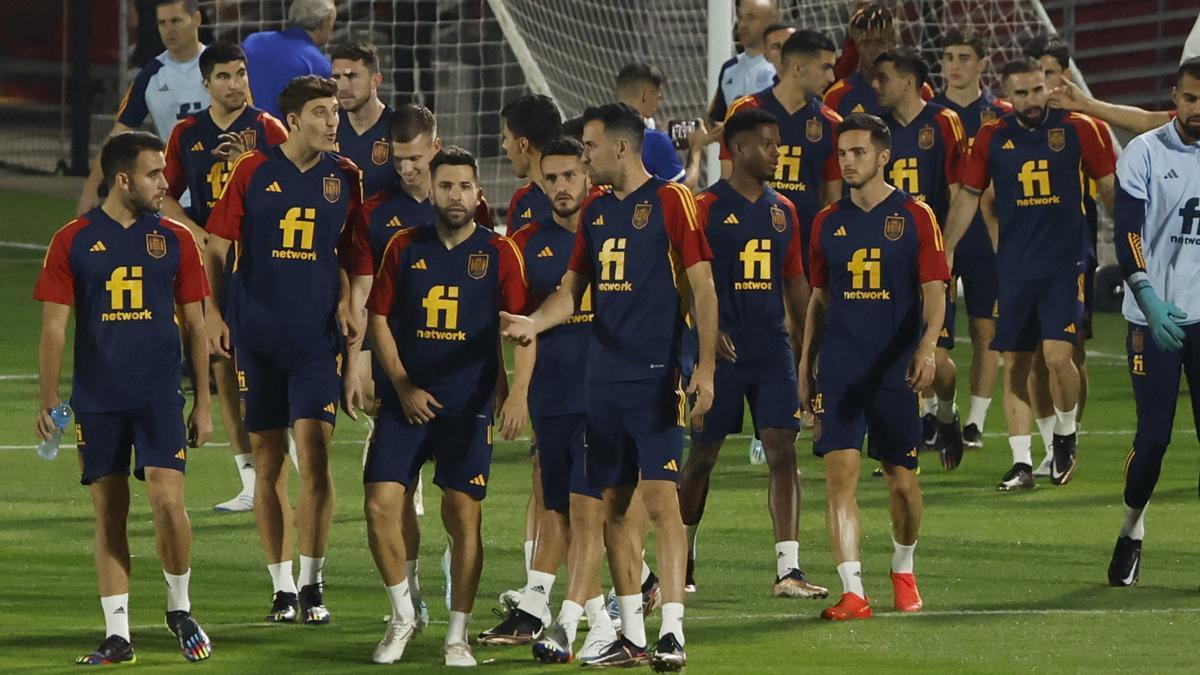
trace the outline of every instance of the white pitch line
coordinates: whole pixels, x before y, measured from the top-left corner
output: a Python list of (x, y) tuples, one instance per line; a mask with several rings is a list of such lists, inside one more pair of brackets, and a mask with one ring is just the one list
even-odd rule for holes
[(0, 241), (0, 248), (11, 248), (24, 250), (45, 251), (49, 248), (46, 245), (21, 242)]
[(0, 381), (35, 381), (40, 377), (36, 374), (13, 374), (9, 375), (0, 375)]

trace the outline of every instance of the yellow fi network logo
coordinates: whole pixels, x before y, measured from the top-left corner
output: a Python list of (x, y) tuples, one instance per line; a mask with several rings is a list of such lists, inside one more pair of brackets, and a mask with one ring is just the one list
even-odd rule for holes
[(316, 208), (291, 207), (285, 214), (284, 218), (280, 220), (279, 225), (281, 232), (281, 249), (272, 250), (272, 257), (284, 259), (314, 261), (318, 258), (313, 248)]
[(776, 189), (796, 191), (804, 191), (806, 187), (802, 179), (802, 158), (803, 146), (797, 145), (779, 145), (778, 149), (780, 154), (775, 174), (775, 180), (770, 185)]
[(426, 328), (417, 330), (418, 337), (426, 339), (456, 341), (466, 341), (467, 337), (465, 332), (458, 329), (459, 305), (459, 286), (433, 285), (422, 300), (422, 307), (425, 311), (426, 319), (425, 324)]
[(893, 164), (889, 176), (894, 186), (910, 194), (914, 195), (920, 193), (920, 184), (917, 158), (898, 158)]
[(627, 245), (627, 239), (623, 237), (606, 239), (602, 244), (598, 257), (600, 268), (600, 281), (597, 285), (597, 291), (633, 291), (633, 285), (625, 279), (625, 265)]
[(739, 254), (739, 259), (743, 266), (743, 281), (735, 282), (734, 287), (737, 291), (771, 290), (771, 247), (772, 243), (770, 239), (750, 239), (745, 245), (743, 249)]
[(144, 308), (143, 295), (143, 266), (122, 266), (114, 269), (104, 287), (110, 294), (110, 311), (101, 314), (101, 321), (147, 320), (152, 319), (152, 311)]
[(846, 266), (852, 276), (851, 289), (843, 292), (844, 299), (851, 300), (891, 300), (890, 291), (882, 288), (882, 257), (880, 248), (863, 248), (855, 250)]
[(1017, 179), (1022, 189), (1023, 197), (1016, 200), (1018, 206), (1041, 206), (1060, 203), (1061, 199), (1056, 195), (1051, 194), (1051, 184), (1048, 159), (1038, 159), (1036, 160), (1028, 160), (1023, 163), (1017, 175)]

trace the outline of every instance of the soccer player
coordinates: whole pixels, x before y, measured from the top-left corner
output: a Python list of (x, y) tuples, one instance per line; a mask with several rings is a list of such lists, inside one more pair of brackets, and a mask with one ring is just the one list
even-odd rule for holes
[(778, 20), (779, 11), (776, 0), (742, 0), (736, 4), (735, 36), (743, 51), (721, 65), (718, 80), (718, 86), (708, 112), (709, 120), (716, 125), (728, 116), (728, 110), (737, 99), (770, 86), (775, 75), (775, 68), (765, 56), (764, 31), (767, 26)]
[(1001, 492), (1033, 488), (1029, 410), (1029, 376), (1036, 350), (1044, 353), (1055, 420), (1052, 439), (1053, 455), (1050, 478), (1053, 485), (1067, 485), (1077, 467), (1076, 410), (1080, 377), (1072, 356), (1082, 320), (1087, 224), (1081, 205), (1084, 197), (1080, 172), (1096, 181), (1104, 203), (1112, 204), (1114, 163), (1109, 141), (1090, 117), (1046, 107), (1047, 93), (1043, 69), (1032, 59), (1018, 59), (1005, 64), (1002, 74), (1006, 97), (1015, 111), (981, 127), (963, 175), (963, 187), (952, 203), (945, 233), (947, 249), (953, 251), (974, 218), (982, 190), (994, 185), (999, 223), (997, 262), (999, 277), (997, 322), (993, 348), (1004, 353), (1006, 414), (1013, 465), (997, 485)]
[(1133, 106), (1117, 104), (1095, 98), (1069, 80), (1063, 80), (1059, 86), (1051, 89), (1050, 104), (1069, 110), (1080, 112), (1136, 134), (1145, 133), (1171, 121), (1173, 114), (1168, 111), (1152, 111)]
[[(208, 221), (207, 271), (214, 291), (220, 294), (226, 282), (225, 265), (230, 246), (237, 241), (237, 265), (225, 312), (210, 300), (206, 308), (209, 343), (215, 353), (228, 357), (232, 328), (239, 369), (245, 372), (245, 426), (249, 433), (256, 468), (255, 519), (274, 589), (273, 605), (265, 620), (272, 623), (297, 621), (313, 624), (329, 623), (331, 616), (323, 601), (322, 570), (334, 504), (328, 454), (340, 397), (353, 420), (357, 381), (351, 368), (344, 369), (346, 338), (355, 339), (357, 325), (350, 315), (348, 275), (370, 276), (370, 255), (353, 249), (351, 233), (361, 205), (360, 172), (350, 161), (333, 154), (338, 123), (337, 84), (328, 78), (305, 76), (294, 79), (279, 97), (290, 137), (278, 146), (257, 149), (240, 157)], [(285, 463), (288, 427), (294, 432), (301, 481), (295, 519), (300, 556), (299, 589), (292, 575), (292, 516)]]
[[(109, 136), (140, 128), (149, 115), (159, 137), (165, 142), (179, 119), (208, 107), (210, 98), (202, 83), (198, 59), (204, 48), (198, 37), (201, 21), (198, 0), (155, 0), (155, 12), (159, 33), (166, 50), (141, 69), (122, 100)], [(103, 178), (98, 158), (93, 161), (88, 177), (84, 183), (77, 207), (77, 215), (81, 215), (100, 204), (99, 188)]]
[[(892, 49), (876, 57), (872, 85), (885, 112), (881, 117), (889, 127), (891, 138), (891, 153), (885, 172), (890, 184), (930, 206), (938, 223), (943, 223), (952, 198), (959, 190), (962, 164), (966, 148), (965, 134), (957, 114), (936, 103), (926, 103), (919, 93), (927, 78), (927, 68), (914, 50)], [(963, 440), (959, 416), (955, 400), (956, 365), (949, 354), (954, 344), (956, 284), (949, 283), (946, 292), (946, 314), (938, 339), (936, 354), (937, 366), (933, 382), (925, 397), (922, 436), (926, 446), (939, 452), (943, 466), (948, 469), (955, 469), (963, 457)]]
[[(168, 191), (163, 203), (163, 213), (187, 225), (201, 238), (210, 212), (230, 175), (232, 164), (226, 151), (233, 146), (247, 151), (256, 148), (260, 141), (265, 145), (277, 145), (287, 138), (287, 133), (281, 123), (269, 114), (248, 105), (245, 55), (236, 44), (217, 41), (200, 55), (200, 69), (205, 87), (212, 100), (211, 107), (183, 118), (172, 130), (166, 149), (164, 176), (168, 183)], [(236, 496), (213, 507), (216, 512), (247, 512), (253, 510), (255, 477), (254, 463), (249, 441), (241, 416), (241, 399), (237, 370), (232, 359), (217, 357), (212, 362), (221, 414), (242, 484), (241, 490)], [(191, 204), (185, 211), (177, 201), (186, 193), (191, 196)], [(216, 300), (223, 308), (229, 291), (225, 288), (225, 297)]]
[(744, 403), (749, 403), (756, 433), (762, 440), (769, 470), (768, 507), (774, 528), (776, 571), (772, 593), (777, 597), (826, 597), (829, 591), (808, 581), (800, 565), (798, 534), (800, 490), (794, 445), (800, 421), (795, 374), (796, 356), (788, 339), (799, 337), (808, 299), (800, 245), (800, 220), (793, 203), (769, 187), (781, 157), (782, 140), (775, 116), (765, 110), (747, 106), (724, 122), (724, 144), (732, 159), (732, 173), (697, 196), (698, 224), (704, 229), (713, 253), (712, 266), (719, 311), (718, 361), (714, 381), (715, 397), (702, 429), (693, 431), (689, 453), (680, 478), (679, 501), (684, 524), (693, 529), (702, 518), (711, 474), (726, 435), (741, 430)]
[[(837, 82), (824, 93), (824, 103), (843, 117), (856, 112), (863, 112), (878, 116), (885, 112), (871, 84), (875, 77), (875, 60), (882, 53), (900, 46), (899, 27), (891, 11), (881, 4), (871, 4), (856, 11), (850, 18), (848, 36), (855, 46), (859, 57), (859, 68), (849, 76)], [(921, 89), (921, 97), (927, 101), (935, 95), (932, 87), (926, 82)]]
[(331, 77), (331, 64), (321, 48), (330, 40), (337, 17), (337, 10), (334, 0), (292, 0), (288, 9), (286, 27), (281, 31), (260, 31), (246, 37), (242, 45), (248, 57), (252, 95), (257, 104), (274, 116), (282, 118), (285, 114), (279, 101), (279, 96), (293, 78), (308, 75)]
[(631, 63), (623, 67), (617, 75), (615, 91), (616, 100), (632, 107), (640, 113), (646, 122), (647, 129), (642, 148), (643, 163), (650, 174), (665, 180), (680, 182), (694, 191), (698, 185), (700, 174), (700, 164), (704, 148), (708, 142), (708, 131), (703, 122), (698, 120), (697, 128), (688, 134), (688, 160), (686, 166), (682, 164), (671, 139), (667, 132), (655, 128), (654, 118), (663, 97), (662, 90), (667, 78), (658, 67), (647, 63)]
[[(135, 662), (129, 622), (129, 580), (131, 565), (126, 526), (130, 500), (129, 475), (132, 447), (136, 445), (135, 477), (145, 481), (155, 528), (156, 547), (167, 586), (167, 625), (177, 637), (183, 657), (193, 662), (210, 657), (211, 642), (189, 611), (191, 529), (183, 498), (183, 481), (188, 447), (201, 447), (212, 432), (207, 362), (208, 353), (200, 301), (209, 293), (197, 244), (187, 227), (158, 215), (166, 190), (162, 141), (148, 132), (123, 132), (109, 138), (100, 152), (100, 165), (109, 191), (102, 205), (71, 221), (54, 235), (35, 286), (34, 299), (43, 303), (39, 357), (40, 409), (35, 418), (35, 432), (44, 439), (57, 432), (49, 410), (60, 405), (59, 382), (71, 308), (75, 308), (74, 371), (70, 403), (76, 415), (76, 434), (82, 483), (90, 488), (95, 516), (95, 561), (107, 637), (95, 651), (76, 659), (80, 665), (105, 665)], [(195, 401), (185, 429), (182, 417), (180, 333), (175, 324), (176, 303), (182, 306), (182, 322), (188, 327), (187, 355), (193, 366)]]
[[(997, 300), (997, 275), (995, 250), (982, 217), (985, 210), (981, 208), (956, 249), (954, 274), (962, 281), (972, 352), (970, 379), (971, 402), (962, 434), (964, 447), (979, 448), (983, 446), (983, 432), (999, 363), (999, 354), (990, 347), (995, 331), (993, 313)], [(989, 63), (984, 39), (979, 34), (952, 27), (943, 35), (941, 43), (941, 63), (947, 87), (931, 101), (957, 113), (967, 139), (969, 149), (982, 125), (1010, 112), (1012, 107), (983, 88), (981, 78)]]
[[(405, 567), (406, 557), (401, 509), (420, 466), (431, 459), (436, 463), (434, 482), (443, 488), (442, 518), (451, 539), (453, 598), (444, 650), (446, 666), (473, 666), (477, 664), (467, 641), (467, 624), (482, 571), (481, 506), (490, 473), (495, 382), (500, 366), (497, 349), (500, 310), (519, 312), (526, 306), (528, 290), (521, 256), (513, 242), (474, 223), (479, 188), (476, 162), (469, 152), (453, 146), (440, 151), (430, 163), (437, 220), (434, 227), (401, 228), (389, 242), (368, 302), (369, 326), (374, 353), (388, 378), (380, 383), (382, 403), (374, 436), (364, 467), (365, 500), (370, 548), (394, 608), (387, 630), (372, 656), (377, 664), (399, 661), (416, 625)], [(526, 421), (518, 398), (510, 396), (499, 416), (502, 436), (511, 441)], [(532, 366), (533, 346), (517, 347), (515, 381), (527, 385)]]
[(338, 128), (338, 152), (355, 163), (363, 171), (363, 195), (368, 198), (391, 185), (395, 178), (395, 170), (391, 161), (388, 122), (392, 110), (379, 99), (378, 89), (384, 79), (379, 69), (377, 49), (372, 43), (360, 41), (335, 45), (330, 51), (334, 79), (338, 84), (338, 97), (340, 109), (345, 118)]
[(852, 114), (838, 126), (838, 151), (842, 177), (850, 187), (850, 195), (823, 209), (814, 220), (810, 276), (812, 287), (799, 372), (801, 403), (815, 414), (813, 453), (824, 460), (828, 495), (827, 526), (844, 592), (838, 603), (823, 610), (821, 617), (832, 621), (872, 617), (872, 609), (862, 584), (859, 510), (856, 495), (865, 433), (870, 435), (869, 455), (882, 461), (888, 487), (894, 551), (891, 570), (895, 610), (914, 613), (923, 606), (913, 573), (913, 558), (924, 504), (917, 479), (920, 421), (911, 411), (917, 409), (917, 396), (934, 378), (937, 335), (941, 328), (949, 272), (938, 224), (929, 206), (886, 182), (884, 170), (890, 159), (890, 132), (884, 121), (871, 115)]
[(1193, 236), (1200, 221), (1200, 174), (1195, 170), (1200, 156), (1200, 56), (1180, 65), (1172, 96), (1178, 113), (1174, 120), (1154, 131), (1140, 135), (1127, 145), (1117, 164), (1114, 241), (1121, 269), (1131, 291), (1125, 294), (1123, 313), (1129, 323), (1127, 346), (1131, 379), (1137, 410), (1137, 430), (1125, 465), (1124, 518), (1108, 569), (1108, 581), (1113, 586), (1133, 586), (1139, 579), (1145, 510), (1152, 495), (1171, 436), (1178, 396), (1181, 370), (1187, 375), (1195, 417), (1200, 417), (1196, 377), (1200, 376), (1200, 307), (1194, 273), (1200, 267), (1200, 240)]
[[(676, 486), (683, 447), (683, 400), (676, 368), (684, 315), (690, 299), (699, 325), (699, 359), (688, 389), (695, 397), (690, 418), (699, 426), (712, 401), (717, 305), (705, 237), (696, 220), (694, 200), (684, 186), (650, 177), (642, 163), (640, 145), (646, 128), (638, 112), (625, 104), (606, 104), (584, 112), (584, 157), (593, 181), (612, 188), (590, 198), (582, 209), (575, 248), (558, 290), (530, 316), (502, 315), (505, 336), (525, 345), (540, 333), (567, 321), (579, 308), (588, 283), (592, 283), (594, 315), (586, 370), (587, 440), (586, 472), (592, 484), (603, 489), (607, 552), (620, 608), (621, 636), (590, 664), (604, 666), (650, 664), (658, 670), (679, 670), (686, 662), (682, 623), (686, 546)], [(631, 506), (636, 489), (656, 530), (663, 601), (660, 639), (648, 653), (638, 580), (644, 522)]]

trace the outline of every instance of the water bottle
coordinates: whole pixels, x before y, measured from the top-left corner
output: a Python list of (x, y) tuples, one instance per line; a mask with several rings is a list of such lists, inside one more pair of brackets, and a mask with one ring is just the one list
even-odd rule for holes
[(72, 411), (68, 404), (62, 403), (56, 407), (49, 410), (55, 429), (50, 438), (44, 439), (37, 446), (37, 455), (45, 460), (54, 460), (58, 454), (61, 438), (66, 429), (70, 419)]

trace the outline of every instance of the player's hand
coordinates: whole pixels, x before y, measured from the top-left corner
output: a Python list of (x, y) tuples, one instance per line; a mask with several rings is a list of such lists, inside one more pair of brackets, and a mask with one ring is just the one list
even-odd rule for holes
[(688, 133), (687, 138), (688, 149), (690, 154), (700, 154), (707, 145), (712, 142), (713, 138), (702, 119), (699, 119), (695, 129)]
[(210, 351), (212, 355), (222, 358), (231, 358), (231, 341), (229, 328), (218, 311), (205, 312), (205, 322)]
[(499, 315), (500, 321), (501, 336), (522, 346), (527, 346), (533, 342), (537, 334), (535, 323), (530, 316), (516, 315), (501, 311)]
[(437, 417), (435, 409), (439, 410), (444, 407), (428, 392), (413, 385), (410, 380), (404, 379), (393, 383), (405, 415), (410, 424), (423, 424), (431, 421)]
[(719, 331), (718, 336), (716, 357), (732, 363), (736, 362), (737, 358), (735, 346), (728, 334), (723, 331)]
[(1185, 320), (1189, 315), (1172, 303), (1161, 300), (1150, 285), (1143, 285), (1134, 292), (1135, 300), (1145, 316), (1150, 326), (1152, 338), (1157, 346), (1164, 351), (1175, 352), (1182, 348), (1185, 334), (1178, 322)]
[(337, 321), (339, 329), (349, 346), (355, 347), (361, 344), (363, 332), (355, 316), (355, 312), (351, 308), (348, 302), (339, 302), (337, 308)]
[(935, 346), (930, 343), (923, 343), (918, 348), (910, 362), (906, 376), (906, 381), (912, 390), (920, 393), (932, 383), (936, 368)]
[(1057, 107), (1072, 111), (1083, 111), (1089, 98), (1087, 94), (1079, 87), (1071, 81), (1065, 81), (1062, 85), (1052, 88), (1049, 95), (1048, 103), (1053, 107)]
[[(722, 138), (725, 122), (723, 121), (714, 125), (711, 129), (707, 130), (704, 146), (706, 146), (711, 143), (720, 142)], [(689, 135), (689, 143), (692, 141)], [(701, 121), (701, 125), (703, 125), (703, 121)]]
[(499, 413), (498, 418), (502, 439), (509, 441), (514, 440), (528, 421), (528, 408), (527, 395), (521, 392), (510, 392), (504, 401)]
[(360, 378), (354, 373), (353, 368), (346, 368), (346, 373), (342, 379), (342, 398), (341, 403), (343, 411), (354, 421), (358, 421), (358, 410), (365, 409), (363, 389)]
[(188, 419), (187, 429), (188, 447), (197, 448), (203, 446), (209, 439), (213, 431), (211, 408), (206, 404), (196, 403), (193, 407)]
[(213, 155), (229, 162), (247, 151), (243, 138), (239, 133), (233, 132), (228, 132), (218, 135), (219, 145), (211, 151)]
[(51, 409), (56, 407), (62, 403), (59, 400), (50, 404), (43, 404), (35, 416), (35, 423), (34, 430), (36, 435), (43, 440), (48, 440), (57, 430), (50, 413)]
[(690, 417), (690, 424), (693, 429), (698, 430), (703, 429), (703, 419), (705, 415), (711, 408), (714, 396), (713, 379), (713, 366), (701, 366), (696, 368), (691, 377), (687, 393), (692, 402)]

